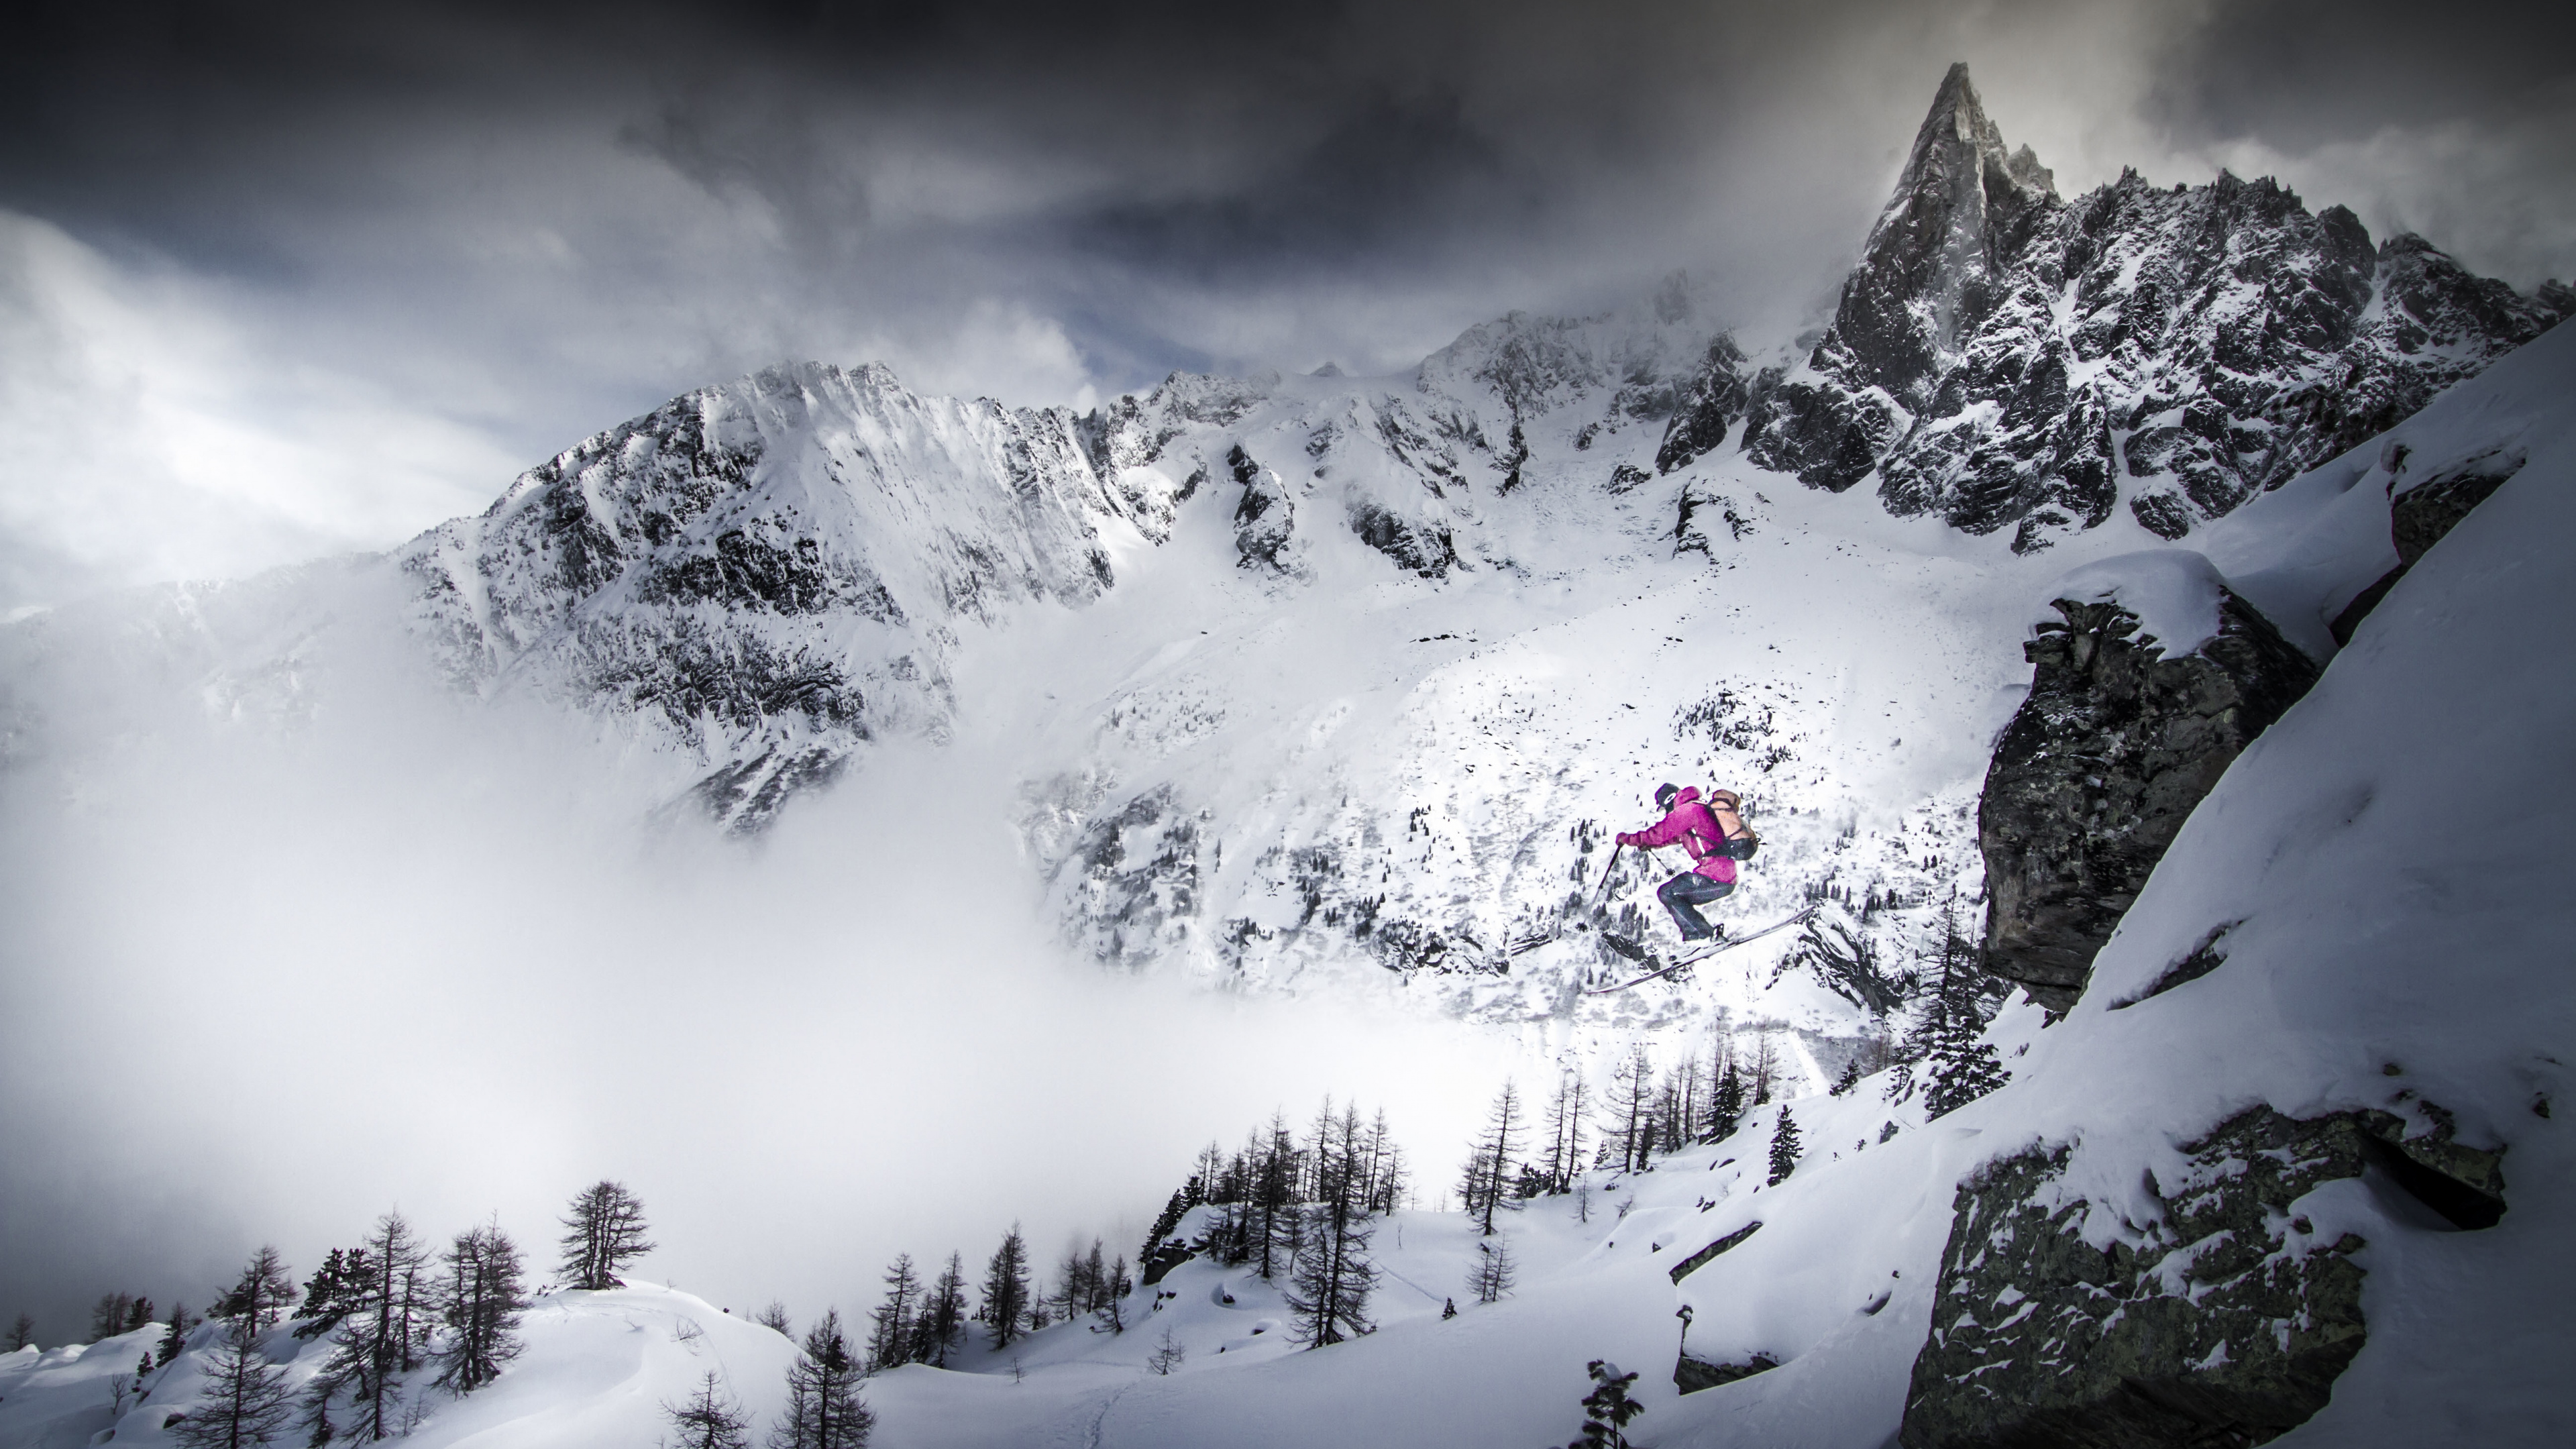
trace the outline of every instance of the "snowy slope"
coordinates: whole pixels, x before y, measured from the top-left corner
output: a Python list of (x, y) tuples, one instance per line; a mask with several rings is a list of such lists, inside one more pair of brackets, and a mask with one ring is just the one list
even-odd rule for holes
[[(587, 725), (625, 780), (618, 810), (754, 832), (894, 739), (1009, 741), (1025, 799), (1015, 825), (1064, 939), (1101, 962), (1245, 988), (1374, 996), (1503, 1023), (1695, 1028), (1717, 1017), (1792, 1027), (1828, 1075), (1908, 982), (1942, 902), (1979, 896), (1970, 813), (1989, 742), (2017, 699), (2028, 600), (2070, 567), (2167, 543), (2157, 514), (2095, 508), (2041, 560), (2018, 557), (1979, 520), (1807, 487), (1773, 435), (1806, 363), (1766, 338), (1738, 342), (1679, 276), (1649, 300), (1592, 318), (1503, 317), (1394, 378), (1179, 377), (1085, 415), (916, 396), (882, 367), (787, 366), (686, 395), (530, 469), (482, 516), (448, 522), (381, 560), (75, 607), (0, 631), (0, 750), (22, 773), (73, 775), (186, 713), (287, 728), (416, 654), (486, 707), (553, 710)], [(2131, 463), (2150, 432), (2249, 438), (2331, 359), (2318, 346), (2262, 361), (2258, 386), (2211, 390), (2240, 333), (2278, 331), (2221, 271), (2335, 272), (2330, 332), (2420, 382), (2470, 373), (2555, 314), (2403, 246), (2408, 273), (2368, 281), (2294, 201), (2232, 183), (2174, 195), (2138, 184), (2063, 204), (2028, 151), (2009, 155), (1961, 70), (1946, 80), (1845, 300), (1847, 351), (1870, 316), (1908, 379), (1870, 383), (1908, 407), (2062, 374), (1912, 429), (1898, 454), (2020, 459), (2051, 417), (2119, 413)], [(1686, 980), (1604, 1000), (1579, 988), (1620, 961), (1586, 929), (1517, 959), (1504, 943), (1557, 930), (1662, 779), (1743, 790), (1767, 847), (1725, 913), (1741, 927), (1831, 900), (1822, 934), (1875, 963), (1857, 984), (1789, 932)], [(1664, 942), (1647, 886), (1663, 864), (1621, 863), (1605, 925)], [(2269, 523), (2193, 539), (2260, 603), (2280, 568), (2219, 555), (2274, 546)], [(2195, 506), (2212, 517), (2279, 472), (2270, 453)], [(2190, 484), (2171, 460), (2119, 484), (2123, 500)], [(2320, 658), (2334, 647), (2323, 622), (2281, 625)]]
[[(2090, 1248), (2171, 1249), (2195, 1143), (2241, 1113), (2389, 1113), (2414, 1140), (2502, 1153), (2502, 1222), (2456, 1232), (2385, 1172), (2330, 1180), (2265, 1222), (2286, 1262), (2330, 1252), (2360, 1268), (2368, 1339), (2294, 1443), (2563, 1442), (2575, 1425), (2552, 1384), (2576, 1262), (2553, 1226), (2576, 1206), (2561, 1081), (2576, 1019), (2562, 976), (2573, 629), (2561, 559), (2576, 540), (2576, 334), (2549, 333), (2391, 430), (2251, 501), (2177, 550), (2119, 518), (2038, 556), (1713, 454), (1662, 476), (1616, 379), (1695, 355), (1705, 330), (1622, 353), (1594, 333), (1519, 321), (1405, 380), (1176, 381), (1067, 447), (1014, 503), (965, 476), (1009, 467), (1018, 420), (820, 374), (701, 395), (688, 426), (841, 400), (832, 425), (761, 436), (816, 463), (697, 478), (708, 512), (662, 526), (623, 489), (658, 453), (627, 431), (402, 557), (64, 615), (12, 630), (11, 765), (92, 768), (156, 722), (137, 702), (290, 731), (419, 608), (485, 631), (434, 635), (495, 699), (553, 689), (599, 661), (584, 611), (736, 631), (722, 649), (880, 662), (860, 700), (912, 699), (956, 738), (1008, 742), (1026, 767), (1019, 830), (1068, 936), (1101, 960), (1279, 991), (1332, 990), (1482, 1017), (1537, 1055), (1648, 1032), (1666, 1060), (1710, 1030), (1787, 1029), (1806, 1162), (1776, 1187), (1754, 1173), (1781, 1105), (1645, 1174), (1531, 1205), (1508, 1224), (1524, 1270), (1516, 1298), (1440, 1321), (1473, 1249), (1459, 1217), (1402, 1213), (1382, 1226), (1381, 1334), (1310, 1355), (1284, 1348), (1270, 1290), (1197, 1262), (1121, 1337), (1072, 1324), (957, 1373), (907, 1367), (870, 1384), (888, 1444), (1557, 1443), (1572, 1435), (1588, 1357), (1642, 1370), (1639, 1443), (1883, 1445), (1904, 1418), (1927, 1335), (1960, 1331), (1951, 1253), (1962, 1184), (2034, 1147), (2058, 1152), (2037, 1200)], [(1745, 786), (1767, 843), (1727, 915), (1760, 923), (1827, 892), (1900, 970), (1951, 888), (1976, 892), (1970, 815), (1989, 740), (2027, 678), (2016, 648), (2055, 596), (2118, 598), (2178, 650), (2203, 627), (2220, 581), (2328, 664), (2316, 688), (2239, 758), (2183, 831), (2060, 1023), (2018, 1004), (1989, 1027), (2015, 1084), (1932, 1124), (1870, 1079), (1840, 1099), (1816, 1091), (1872, 1021), (1777, 937), (1680, 982), (1599, 999), (1575, 991), (1604, 961), (1584, 932), (1500, 967), (1494, 947), (1582, 890), (1660, 777)], [(422, 1422), (429, 1442), (635, 1443), (711, 1363), (757, 1408), (772, 1402), (788, 1346), (680, 1294), (644, 1290), (549, 1299), (503, 1382)], [(639, 741), (638, 812), (726, 761), (828, 742), (823, 714), (754, 704), (745, 724), (717, 708), (603, 713)], [(804, 573), (722, 540), (798, 509), (919, 505), (955, 549), (841, 554), (809, 576), (838, 595), (808, 610)], [(135, 1355), (118, 1342), (0, 1359), (0, 1436), (72, 1444), (105, 1427), (103, 1380)], [(2510, 460), (2502, 485), (2390, 586), (2338, 652), (2332, 629), (2398, 562), (2392, 503)], [(1668, 1379), (1687, 1304), (1693, 1356), (1780, 1367), (1682, 1398)], [(690, 571), (684, 533), (725, 563), (690, 588), (778, 587), (762, 606), (648, 588), (656, 570)], [(613, 516), (622, 569), (586, 593), (559, 586)], [(903, 449), (955, 471), (912, 492), (866, 471)], [(148, 1442), (192, 1370), (185, 1361), (116, 1442)], [(98, 650), (155, 677), (83, 697)], [(1106, 570), (1044, 573), (1067, 539), (1098, 551)], [(861, 629), (864, 566), (902, 610)], [(1759, 1221), (1761, 1229), (1675, 1284), (1680, 1260)], [(1169, 1377), (1144, 1368), (1166, 1326), (1190, 1357)], [(979, 613), (951, 590), (970, 574), (1009, 602)], [(498, 598), (558, 611), (509, 634)], [(875, 518), (835, 534), (866, 545), (898, 524)]]
[[(2524, 468), (2392, 590), (2312, 693), (2238, 761), (2191, 823), (2098, 963), (2093, 987), (2066, 1020), (2042, 1030), (2035, 1008), (2010, 1009), (1988, 1030), (2017, 1076), (2008, 1088), (1928, 1125), (1917, 1102), (1891, 1108), (1873, 1077), (1848, 1096), (1792, 1100), (1809, 1155), (1785, 1184), (1760, 1182), (1773, 1111), (1758, 1111), (1733, 1140), (1664, 1158), (1651, 1175), (1590, 1181), (1593, 1222), (1572, 1222), (1573, 1199), (1542, 1199), (1509, 1224), (1525, 1270), (1517, 1298), (1442, 1323), (1406, 1278), (1449, 1292), (1473, 1231), (1456, 1217), (1401, 1216), (1381, 1335), (1293, 1357), (1232, 1325), (1275, 1317), (1240, 1279), (1196, 1263), (1175, 1274), (1168, 1321), (1192, 1356), (1181, 1374), (1149, 1377), (1136, 1351), (1158, 1322), (1109, 1343), (1075, 1325), (1022, 1350), (1027, 1381), (1008, 1389), (909, 1368), (879, 1384), (887, 1426), (938, 1443), (1495, 1443), (1571, 1437), (1583, 1359), (1604, 1354), (1642, 1371), (1640, 1445), (1883, 1445), (1896, 1431), (1933, 1316), (1958, 1183), (2037, 1144), (2067, 1149), (2052, 1208), (2089, 1242), (2154, 1244), (2169, 1220), (2140, 1182), (2193, 1180), (2182, 1146), (2256, 1105), (2296, 1118), (2372, 1110), (2502, 1157), (2507, 1211), (2497, 1227), (2460, 1232), (2383, 1173), (2324, 1182), (2282, 1217), (2294, 1256), (2355, 1234), (2368, 1336), (2321, 1414), (2282, 1443), (2564, 1442), (2576, 1421), (2554, 1377), (2567, 1340), (2556, 1303), (2576, 1280), (2576, 1258), (2555, 1226), (2576, 1204), (2576, 1159), (2560, 1123), (2576, 1002), (2554, 964), (2574, 910), (2557, 884), (2575, 863), (2554, 818), (2571, 791), (2561, 743), (2576, 726), (2576, 618), (2557, 557), (2576, 540), (2576, 336), (2548, 339), (2443, 398), (2394, 436), (2430, 466), (2505, 446), (2525, 453)], [(2335, 553), (2330, 513), (2381, 450), (2377, 441), (2281, 491), (2273, 555), (2317, 578), (2366, 565)], [(1683, 1398), (1668, 1384), (1686, 1303), (1692, 1356), (1781, 1367)], [(2204, 975), (2138, 999), (2223, 925), (2226, 959)], [(1758, 1221), (1762, 1228), (1674, 1285), (1677, 1261)], [(1253, 1362), (1209, 1366), (1217, 1343)]]
[[(461, 1399), (427, 1386), (434, 1368), (405, 1377), (403, 1394), (419, 1415), (403, 1442), (422, 1446), (474, 1444), (479, 1449), (634, 1445), (656, 1443), (669, 1428), (660, 1406), (685, 1401), (708, 1371), (717, 1372), (730, 1394), (763, 1421), (777, 1413), (794, 1348), (784, 1337), (687, 1294), (650, 1286), (606, 1292), (562, 1292), (541, 1297), (524, 1317), (524, 1351), (491, 1386)], [(188, 1413), (222, 1338), (223, 1324), (207, 1324), (192, 1331), (187, 1352), (143, 1381), (149, 1396), (118, 1417), (110, 1413), (109, 1376), (132, 1370), (143, 1351), (156, 1348), (167, 1325), (155, 1325), (94, 1344), (0, 1356), (0, 1443), (15, 1449), (67, 1449), (109, 1432), (118, 1445), (167, 1445), (178, 1441), (165, 1430), (168, 1416)], [(287, 1385), (299, 1394), (332, 1352), (327, 1338), (298, 1340), (289, 1324), (266, 1331), (259, 1342), (269, 1361), (287, 1368)]]

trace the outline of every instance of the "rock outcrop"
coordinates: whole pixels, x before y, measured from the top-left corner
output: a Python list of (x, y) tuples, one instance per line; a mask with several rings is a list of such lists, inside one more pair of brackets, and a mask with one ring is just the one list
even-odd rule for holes
[[(2360, 623), (2412, 567), (2437, 542), (2520, 469), (2525, 458), (2517, 451), (2495, 448), (2423, 478), (2391, 497), (2391, 541), (2400, 559), (2398, 565), (2362, 591), (2333, 620), (2329, 629), (2338, 646), (2349, 643)], [(2392, 475), (2392, 488), (2406, 461), (2404, 445), (2392, 442), (2383, 458), (2383, 470)]]
[[(2301, 1201), (2328, 1183), (2381, 1172), (2429, 1206), (2442, 1195), (2502, 1204), (2500, 1155), (2455, 1144), (2437, 1111), (2433, 1129), (2408, 1139), (2405, 1120), (2385, 1111), (2341, 1112), (2302, 1121), (2259, 1107), (2232, 1118), (2184, 1148), (2188, 1164), (2176, 1181), (2148, 1180), (2138, 1197), (2110, 1205), (2067, 1190), (2067, 1149), (2035, 1150), (1993, 1163), (1958, 1189), (1927, 1341), (1915, 1362), (1899, 1437), (1906, 1449), (1986, 1449), (1990, 1446), (2250, 1445), (2267, 1441), (2314, 1415), (2366, 1338), (2357, 1234), (2318, 1227)], [(2106, 1248), (2087, 1240), (2088, 1215), (2114, 1215), (2122, 1224)]]
[(2194, 654), (2170, 659), (2118, 602), (2056, 601), (2063, 622), (2046, 623), (2024, 651), (2034, 666), (2032, 691), (1999, 738), (1980, 802), (1979, 836), (1990, 891), (1983, 950), (1986, 967), (2061, 1015), (2082, 994), (2093, 960), (2196, 805), (2245, 746), (2312, 686), (2318, 669), (2249, 604), (2223, 591), (2217, 633)]
[(2570, 314), (2572, 297), (2555, 282), (2528, 299), (2407, 234), (2376, 246), (2356, 216), (2338, 205), (2313, 214), (2277, 183), (2224, 175), (2206, 187), (2157, 187), (2133, 172), (2070, 203), (2027, 149), (2009, 152), (1961, 66), (1952, 67), (1919, 134), (1895, 193), (1843, 289), (1833, 325), (1804, 361), (1741, 379), (1741, 360), (1712, 355), (1671, 426), (1659, 461), (1668, 471), (1712, 449), (1735, 412), (1746, 416), (1741, 445), (1757, 464), (1839, 492), (1874, 476), (1883, 504), (1900, 515), (1935, 513), (1972, 534), (2014, 528), (2014, 547), (2026, 552), (2127, 511), (2145, 529), (2170, 540), (2404, 419), (2433, 396)]

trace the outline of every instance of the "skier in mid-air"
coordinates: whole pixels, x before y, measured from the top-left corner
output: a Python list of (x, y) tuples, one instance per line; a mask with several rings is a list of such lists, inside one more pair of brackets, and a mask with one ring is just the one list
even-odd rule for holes
[(1663, 883), (1656, 893), (1671, 915), (1687, 945), (1712, 940), (1718, 933), (1698, 911), (1733, 892), (1737, 878), (1736, 861), (1750, 858), (1758, 841), (1739, 815), (1740, 797), (1728, 790), (1712, 790), (1705, 805), (1696, 787), (1677, 787), (1669, 783), (1659, 786), (1654, 796), (1657, 808), (1666, 812), (1662, 821), (1643, 830), (1616, 835), (1617, 845), (1650, 850), (1680, 842), (1697, 863)]

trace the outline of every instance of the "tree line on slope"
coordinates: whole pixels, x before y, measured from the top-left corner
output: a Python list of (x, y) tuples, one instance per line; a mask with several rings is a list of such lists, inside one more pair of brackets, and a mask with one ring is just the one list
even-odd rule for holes
[[(1264, 1280), (1286, 1279), (1283, 1294), (1293, 1314), (1290, 1338), (1314, 1349), (1374, 1332), (1367, 1306), (1380, 1278), (1369, 1252), (1376, 1219), (1395, 1210), (1407, 1197), (1408, 1170), (1381, 1109), (1364, 1123), (1355, 1103), (1336, 1111), (1328, 1098), (1301, 1136), (1291, 1131), (1282, 1112), (1248, 1134), (1245, 1144), (1230, 1154), (1213, 1141), (1202, 1151), (1187, 1182), (1173, 1193), (1147, 1235), (1142, 1258), (1149, 1283), (1180, 1262), (1202, 1253), (1227, 1266), (1251, 1265)], [(1188, 1213), (1204, 1205), (1215, 1208), (1194, 1240), (1174, 1236)]]
[[(202, 1320), (175, 1306), (154, 1354), (147, 1348), (135, 1373), (110, 1378), (111, 1412), (148, 1398), (184, 1352), (209, 1346), (196, 1330), (211, 1322), (220, 1328), (202, 1360), (197, 1397), (164, 1420), (165, 1430), (186, 1449), (250, 1449), (293, 1436), (309, 1449), (340, 1442), (374, 1442), (409, 1433), (426, 1417), (433, 1391), (459, 1398), (492, 1382), (521, 1351), (521, 1318), (532, 1301), (518, 1244), (494, 1221), (458, 1232), (444, 1252), (432, 1252), (398, 1210), (384, 1215), (355, 1247), (332, 1249), (300, 1290), (278, 1249), (263, 1244)], [(836, 1315), (826, 1315), (789, 1371), (789, 1408), (770, 1438), (774, 1449), (861, 1449), (873, 1418), (856, 1396), (857, 1361), (840, 1334)], [(622, 1271), (652, 1248), (640, 1200), (621, 1183), (604, 1180), (576, 1194), (563, 1220), (559, 1274), (562, 1288), (595, 1291), (623, 1287)], [(265, 1340), (282, 1325), (295, 1340), (327, 1339), (329, 1354), (299, 1392)], [(102, 1298), (91, 1325), (101, 1339), (153, 1326), (150, 1301), (121, 1293)], [(710, 1426), (713, 1401), (670, 1409), (683, 1434)], [(32, 1322), (22, 1313), (11, 1330), (12, 1350), (32, 1345)], [(743, 1441), (716, 1424), (706, 1444), (739, 1449)]]

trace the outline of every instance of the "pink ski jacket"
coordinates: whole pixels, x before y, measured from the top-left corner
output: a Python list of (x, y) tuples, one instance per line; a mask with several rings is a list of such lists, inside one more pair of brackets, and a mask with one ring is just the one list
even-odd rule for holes
[(1654, 848), (1680, 843), (1696, 860), (1695, 872), (1714, 881), (1731, 884), (1737, 879), (1736, 862), (1720, 848), (1726, 836), (1712, 812), (1702, 803), (1696, 786), (1681, 789), (1670, 812), (1663, 820), (1643, 831), (1617, 835), (1617, 844)]

